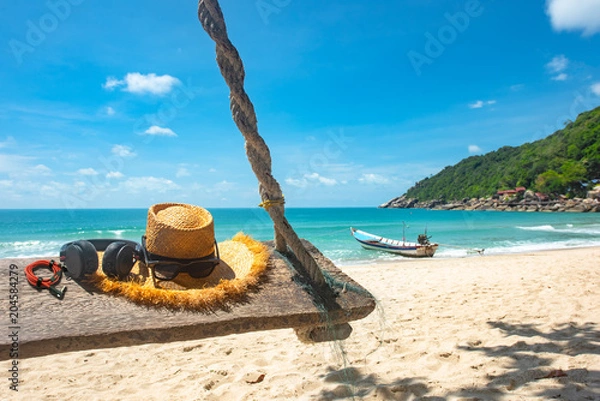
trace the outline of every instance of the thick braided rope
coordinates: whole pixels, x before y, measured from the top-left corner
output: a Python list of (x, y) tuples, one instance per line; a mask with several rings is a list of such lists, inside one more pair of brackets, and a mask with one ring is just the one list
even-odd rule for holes
[(284, 215), (283, 198), (280, 186), (272, 174), (270, 153), (268, 147), (258, 132), (257, 121), (253, 105), (244, 89), (245, 72), (241, 58), (237, 50), (229, 40), (223, 15), (217, 0), (199, 0), (198, 9), (198, 17), (204, 29), (216, 44), (217, 63), (224, 78), (230, 90), (230, 107), (234, 121), (245, 139), (245, 150), (253, 171), (259, 180), (259, 192), (263, 203), (274, 205), (265, 208), (274, 222), (276, 249), (281, 252), (287, 252), (287, 245), (293, 251), (296, 257), (307, 271), (313, 281), (320, 286), (325, 285), (325, 280), (317, 264), (304, 247)]

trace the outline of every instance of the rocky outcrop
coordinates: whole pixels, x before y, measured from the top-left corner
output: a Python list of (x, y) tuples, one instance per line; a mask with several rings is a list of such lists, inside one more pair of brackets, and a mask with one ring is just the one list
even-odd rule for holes
[(588, 199), (597, 200), (599, 200), (600, 202), (600, 186), (596, 186), (593, 190), (589, 191), (588, 190), (587, 197)]
[(401, 196), (393, 199), (379, 206), (379, 208), (414, 208), (417, 201), (416, 199), (408, 198), (404, 195)]
[(596, 191), (589, 191), (587, 198), (579, 198), (567, 199), (562, 197), (554, 200), (541, 200), (534, 194), (525, 193), (522, 199), (508, 198), (501, 199), (497, 197), (483, 198), (466, 198), (459, 201), (445, 202), (441, 200), (434, 200), (422, 202), (412, 198), (408, 198), (404, 195), (393, 199), (379, 206), (381, 208), (416, 208), (440, 210), (496, 210), (500, 211), (549, 212), (600, 212), (600, 188)]

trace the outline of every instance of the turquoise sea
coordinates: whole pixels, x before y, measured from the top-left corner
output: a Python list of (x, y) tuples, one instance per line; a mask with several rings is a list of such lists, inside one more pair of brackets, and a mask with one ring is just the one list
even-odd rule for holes
[[(350, 226), (369, 232), (391, 238), (402, 239), (404, 221), (406, 240), (413, 241), (426, 229), (433, 241), (441, 244), (435, 258), (474, 256), (473, 249), (485, 249), (485, 254), (509, 253), (590, 246), (600, 246), (600, 214), (563, 213), (474, 211), (442, 211), (415, 209), (341, 208), (286, 208), (286, 216), (300, 237), (308, 239), (339, 266), (378, 260), (403, 260), (401, 256), (362, 249), (350, 234)], [(62, 244), (76, 239), (109, 238), (120, 238), (139, 241), (145, 230), (147, 209), (84, 209), (80, 210), (0, 210), (0, 258), (13, 257), (41, 257), (57, 255)], [(244, 209), (209, 209), (214, 218), (217, 241), (223, 241), (241, 230), (259, 240), (273, 239), (272, 223), (267, 213), (260, 208)]]

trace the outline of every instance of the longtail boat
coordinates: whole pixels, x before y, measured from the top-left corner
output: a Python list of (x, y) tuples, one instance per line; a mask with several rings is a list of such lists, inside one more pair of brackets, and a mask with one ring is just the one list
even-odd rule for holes
[(400, 240), (391, 239), (365, 232), (351, 227), (350, 229), (353, 236), (365, 249), (384, 251), (402, 255), (402, 256), (419, 258), (420, 257), (432, 257), (436, 251), (439, 245), (429, 241), (430, 237), (425, 234), (421, 234), (419, 235), (416, 243), (404, 241), (404, 239)]

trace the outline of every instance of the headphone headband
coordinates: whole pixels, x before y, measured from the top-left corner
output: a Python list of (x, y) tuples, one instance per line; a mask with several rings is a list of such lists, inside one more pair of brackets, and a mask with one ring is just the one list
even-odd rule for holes
[[(110, 244), (116, 242), (123, 242), (137, 250), (141, 249), (141, 245), (135, 241), (120, 239), (89, 239), (88, 241), (95, 247), (97, 251), (105, 251)], [(61, 248), (61, 252), (65, 252), (63, 251), (69, 246), (78, 241), (72, 241), (65, 244)]]

